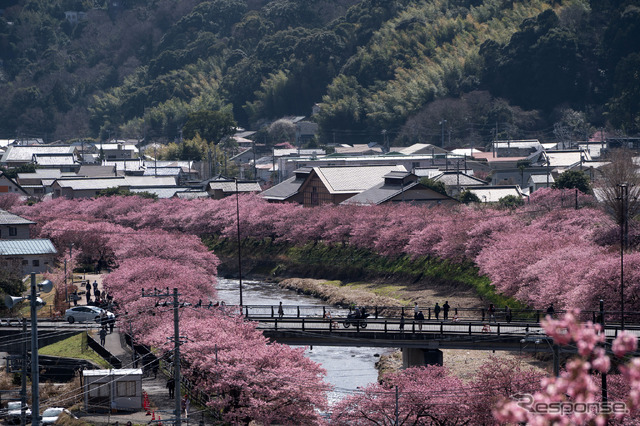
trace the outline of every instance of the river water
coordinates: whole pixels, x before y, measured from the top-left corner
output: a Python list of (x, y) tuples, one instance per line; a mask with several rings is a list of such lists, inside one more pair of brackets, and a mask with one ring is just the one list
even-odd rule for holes
[[(362, 347), (337, 347), (315, 346), (311, 348), (307, 348), (305, 352), (310, 359), (321, 364), (327, 372), (326, 381), (334, 386), (334, 391), (329, 394), (329, 403), (334, 402), (347, 396), (359, 388), (377, 381), (377, 371), (374, 364), (379, 360), (378, 354), (390, 353), (390, 349)], [(289, 290), (280, 288), (276, 283), (243, 280), (243, 305), (274, 305), (277, 313), (277, 306), (281, 300), (284, 305), (322, 305), (326, 304), (321, 300)], [(239, 280), (219, 278), (217, 286), (218, 298), (228, 304), (239, 305)], [(336, 308), (331, 308), (332, 314), (341, 314), (346, 315), (346, 311)]]

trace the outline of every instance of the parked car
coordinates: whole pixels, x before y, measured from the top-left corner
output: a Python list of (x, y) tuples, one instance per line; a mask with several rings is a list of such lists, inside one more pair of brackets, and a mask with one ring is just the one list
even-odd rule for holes
[(115, 315), (101, 308), (93, 306), (75, 306), (65, 311), (65, 320), (71, 324), (75, 322), (93, 321), (100, 322), (101, 313), (104, 311), (106, 314), (105, 320), (109, 321), (115, 319)]
[[(5, 420), (7, 424), (21, 424), (21, 401), (12, 401), (8, 402), (6, 411)], [(27, 423), (31, 423), (31, 410), (27, 407), (26, 412), (26, 419)]]
[(55, 424), (59, 417), (63, 412), (75, 419), (77, 419), (77, 417), (73, 415), (70, 411), (64, 408), (60, 407), (53, 407), (45, 409), (42, 415), (41, 424), (44, 425)]

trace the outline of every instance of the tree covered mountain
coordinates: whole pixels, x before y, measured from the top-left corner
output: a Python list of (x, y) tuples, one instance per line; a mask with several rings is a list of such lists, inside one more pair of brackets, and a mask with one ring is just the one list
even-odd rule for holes
[(43, 137), (47, 140), (115, 137), (165, 141), (177, 138), (191, 114), (207, 111), (227, 112), (242, 126), (253, 129), (284, 115), (310, 115), (313, 104), (319, 104), (320, 143), (381, 141), (385, 137), (397, 144), (427, 142), (456, 146), (478, 145), (495, 137), (557, 139), (583, 139), (597, 128), (608, 127), (634, 135), (640, 128), (640, 2), (607, 0), (359, 0), (180, 0), (4, 0), (0, 2), (0, 86), (4, 101), (0, 106), (0, 137)]

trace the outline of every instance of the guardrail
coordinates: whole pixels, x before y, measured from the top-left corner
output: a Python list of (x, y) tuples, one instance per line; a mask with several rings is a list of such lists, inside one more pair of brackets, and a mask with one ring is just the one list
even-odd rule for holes
[[(519, 322), (538, 323), (548, 315), (546, 311), (529, 309), (508, 311), (504, 308), (496, 308), (492, 316), (487, 308), (451, 308), (446, 319), (442, 309), (437, 317), (432, 307), (421, 309), (426, 320), (451, 320), (456, 319), (460, 321), (488, 321)], [(248, 319), (257, 318), (274, 318), (278, 317), (291, 318), (325, 318), (330, 312), (332, 317), (341, 316), (341, 312), (354, 313), (355, 307), (351, 307), (307, 305), (282, 305), (283, 315), (279, 315), (279, 305), (245, 305), (241, 307), (243, 315)], [(414, 319), (414, 307), (390, 306), (364, 306), (366, 312), (372, 319), (385, 318), (399, 318), (403, 315), (407, 320)], [(595, 323), (601, 323), (603, 317), (605, 323), (620, 322), (621, 316), (621, 311), (590, 310), (580, 312), (579, 319), (583, 321), (591, 321)], [(640, 312), (624, 312), (625, 324), (631, 325), (636, 324), (640, 325)], [(559, 310), (553, 312), (552, 317), (558, 318), (568, 311)], [(239, 309), (239, 306), (226, 305), (226, 309)]]
[[(260, 323), (258, 328), (262, 330), (311, 332), (322, 331), (332, 333), (336, 333), (353, 331), (358, 332), (370, 332), (386, 334), (391, 333), (435, 334), (480, 335), (517, 336), (536, 336), (540, 338), (547, 338), (546, 334), (538, 323), (515, 322), (460, 321), (410, 320), (404, 321), (394, 318), (357, 320), (342, 318), (321, 318), (311, 317), (289, 318), (254, 317), (250, 319)], [(607, 324), (604, 331), (607, 338), (616, 338), (622, 329), (620, 324)], [(640, 325), (627, 325), (624, 329), (640, 336)]]

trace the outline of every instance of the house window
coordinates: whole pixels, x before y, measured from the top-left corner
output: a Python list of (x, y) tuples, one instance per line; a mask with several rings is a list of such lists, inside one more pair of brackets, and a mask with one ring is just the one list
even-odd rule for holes
[(10, 225), (9, 230), (9, 236), (17, 236), (17, 228), (15, 227), (11, 227)]
[(105, 383), (101, 384), (90, 384), (89, 387), (89, 396), (92, 397), (108, 397), (109, 395), (109, 385)]
[(117, 381), (117, 396), (122, 397), (131, 397), (136, 396), (136, 381)]
[(37, 267), (41, 266), (40, 265), (40, 263), (38, 259), (34, 259), (32, 262), (32, 266)]

